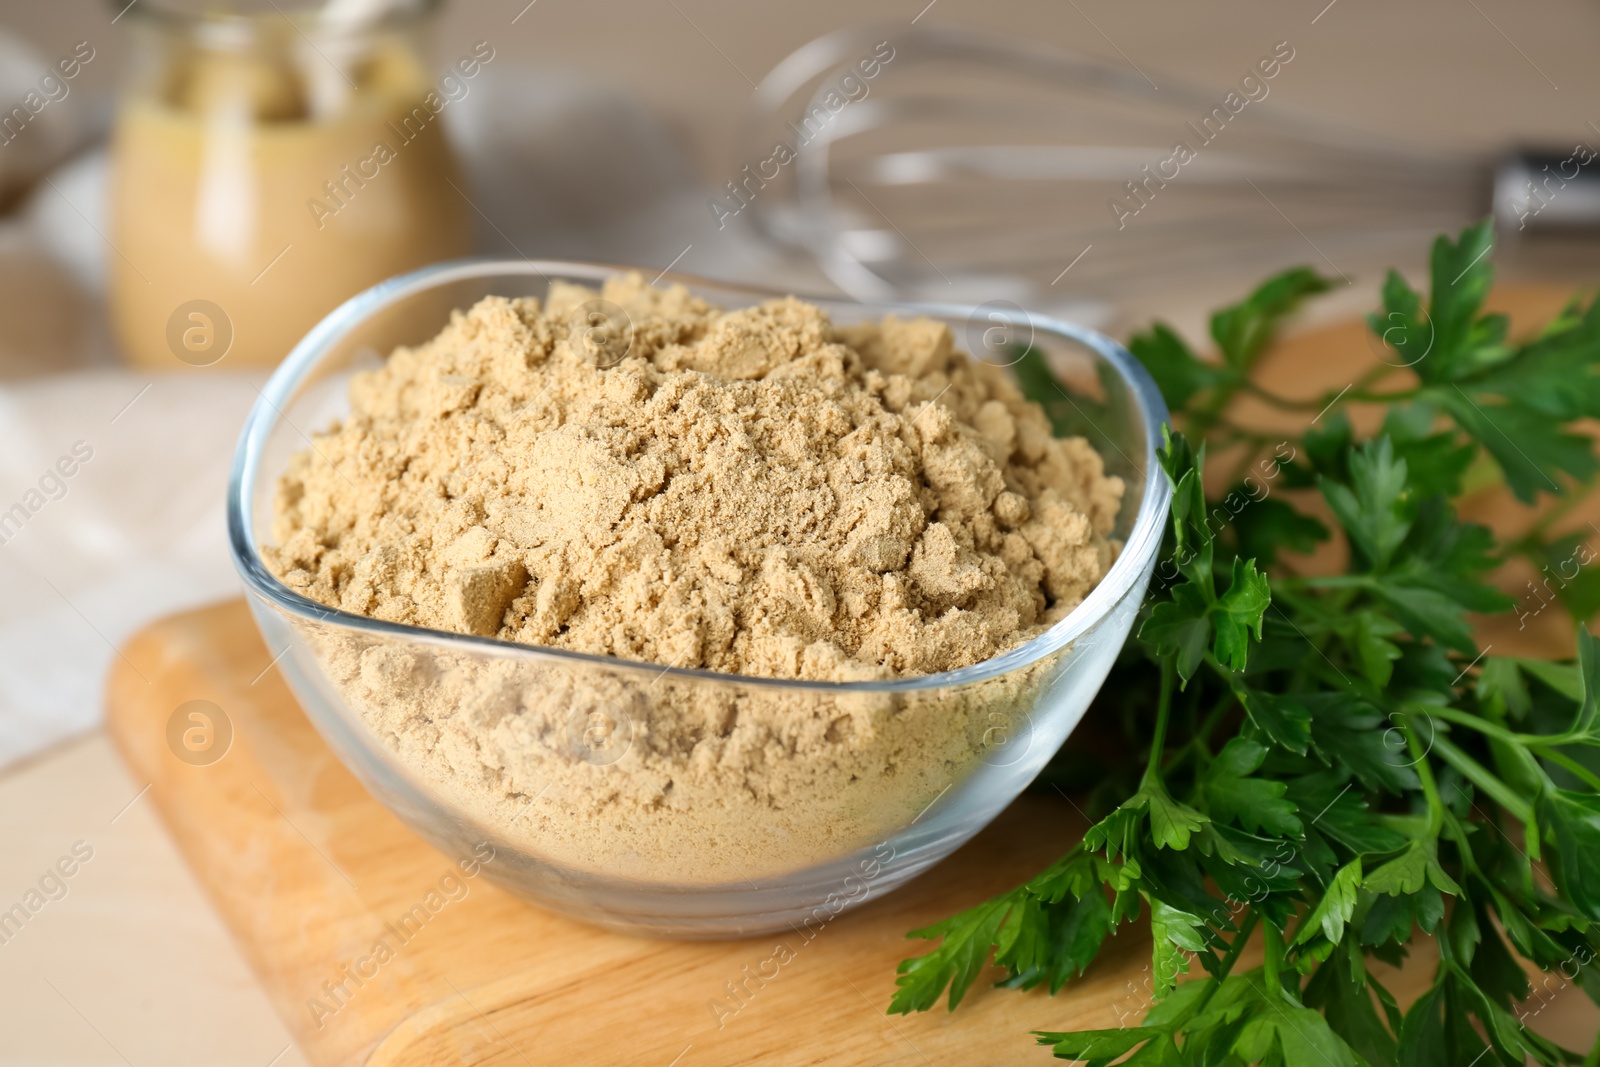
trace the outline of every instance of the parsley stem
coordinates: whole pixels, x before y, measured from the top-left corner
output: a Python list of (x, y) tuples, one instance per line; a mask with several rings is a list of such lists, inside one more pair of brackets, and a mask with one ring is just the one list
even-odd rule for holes
[(1191, 414), (1186, 427), (1196, 440), (1204, 441), (1223, 417), (1223, 413), (1230, 405), (1236, 393), (1244, 386), (1246, 380), (1242, 377), (1219, 386), (1213, 391), (1206, 404)]
[(1481, 733), (1512, 744), (1543, 749), (1549, 749), (1570, 744), (1587, 742), (1592, 744), (1594, 739), (1587, 733), (1570, 733), (1544, 735), (1519, 733), (1511, 731), (1479, 716), (1446, 707), (1429, 707), (1426, 713), (1456, 724), (1474, 729)]
[(1274, 585), (1305, 589), (1328, 588), (1366, 588), (1373, 584), (1372, 576), (1364, 574), (1309, 576), (1290, 579), (1277, 579)]
[(1154, 728), (1145, 777), (1147, 781), (1159, 778), (1160, 763), (1163, 753), (1170, 714), (1173, 685), (1173, 665), (1170, 657), (1164, 657), (1161, 664), (1161, 679), (1158, 700), (1157, 718)]
[(1219, 989), (1242, 954), (1259, 918), (1259, 912), (1253, 907), (1248, 909), (1245, 917), (1240, 923), (1238, 932), (1229, 949), (1208, 980), (1208, 984), (1196, 1001), (1182, 1016), (1177, 1025), (1180, 1029), (1184, 1023), (1202, 1013), (1209, 1002)]
[(1364, 403), (1390, 403), (1413, 398), (1419, 391), (1419, 387), (1385, 393), (1368, 392), (1359, 381), (1344, 391), (1330, 391), (1319, 396), (1305, 399), (1297, 399), (1286, 397), (1268, 390), (1251, 379), (1244, 383), (1244, 390), (1265, 401), (1283, 409), (1302, 411), (1320, 411), (1337, 401)]
[[(1466, 872), (1482, 874), (1472, 850), (1471, 845), (1466, 829), (1452, 813), (1447, 813), (1447, 821), (1452, 831), (1452, 835), (1459, 846), (1460, 859)], [(1504, 830), (1500, 827), (1497, 819), (1490, 824), (1495, 826), (1504, 837)]]
[(1556, 749), (1549, 746), (1540, 745), (1530, 748), (1534, 753), (1559, 765), (1584, 781), (1598, 792), (1600, 792), (1600, 777), (1595, 774), (1580, 763)]
[[(1237, 705), (1237, 699), (1231, 690), (1227, 690), (1208, 712), (1205, 719), (1196, 727), (1188, 741), (1163, 768), (1163, 774), (1170, 774), (1175, 769), (1184, 765), (1191, 756), (1200, 757), (1202, 769), (1213, 756), (1208, 743), (1210, 735), (1220, 723), (1225, 713)], [(1198, 694), (1198, 686), (1192, 691)]]
[[(1401, 713), (1399, 720), (1426, 798), (1429, 814), (1429, 836), (1436, 839), (1444, 823), (1446, 809), (1428, 758), (1429, 750), (1425, 749), (1415, 730), (1412, 713)], [(1439, 740), (1436, 730), (1429, 747), (1436, 747)]]
[(1380, 363), (1367, 371), (1353, 383), (1352, 388), (1356, 390), (1365, 391), (1368, 387), (1373, 385), (1396, 372), (1399, 368), (1391, 364)]
[(1208, 744), (1211, 733), (1220, 723), (1224, 714), (1238, 704), (1234, 692), (1230, 689), (1224, 691), (1195, 732), (1195, 741), (1202, 744)]
[(1281, 436), (1247, 429), (1236, 425), (1224, 419), (1218, 426), (1218, 431), (1208, 438), (1208, 445), (1218, 450), (1242, 443), (1258, 447), (1279, 443)]
[(1470, 728), (1491, 737), (1513, 744), (1523, 744), (1522, 736), (1482, 717), (1445, 707), (1429, 708), (1429, 714), (1455, 724)]
[(1433, 748), (1448, 763), (1454, 767), (1482, 791), (1493, 799), (1522, 823), (1528, 822), (1532, 814), (1532, 806), (1465, 752), (1444, 737), (1436, 733), (1433, 739)]
[(1269, 921), (1263, 925), (1264, 956), (1263, 961), (1264, 979), (1268, 988), (1276, 995), (1280, 996), (1284, 993), (1281, 975), (1284, 949), (1282, 933)]

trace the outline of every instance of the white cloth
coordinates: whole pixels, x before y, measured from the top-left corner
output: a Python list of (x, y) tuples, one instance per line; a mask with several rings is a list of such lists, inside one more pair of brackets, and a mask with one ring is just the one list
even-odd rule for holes
[[(231, 447), (263, 376), (226, 373), (202, 376), (152, 375), (106, 368), (38, 379), (0, 387), (0, 557), (0, 734), (0, 766), (95, 725), (100, 719), (105, 674), (118, 646), (143, 624), (161, 615), (229, 595), (238, 587), (224, 538), (223, 499)], [(20, 525), (16, 508), (38, 505)]]

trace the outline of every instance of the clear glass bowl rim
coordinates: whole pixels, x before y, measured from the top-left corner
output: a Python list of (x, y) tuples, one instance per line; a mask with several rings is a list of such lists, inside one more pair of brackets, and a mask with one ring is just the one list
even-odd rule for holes
[[(1144, 367), (1125, 347), (1096, 330), (1026, 311), (1033, 330), (1052, 332), (1084, 345), (1107, 363), (1124, 382), (1144, 419), (1146, 490), (1125, 545), (1107, 573), (1078, 607), (1041, 635), (998, 656), (956, 670), (896, 679), (842, 682), (774, 678), (668, 666), (550, 647), (527, 645), (373, 619), (326, 606), (290, 589), (267, 570), (253, 537), (253, 493), (269, 431), (297, 387), (350, 328), (377, 311), (435, 286), (495, 275), (550, 275), (598, 284), (610, 276), (640, 268), (569, 261), (477, 257), (437, 263), (388, 279), (350, 298), (321, 320), (291, 351), (263, 388), (244, 425), (230, 471), (226, 508), (231, 555), (248, 589), (284, 612), (314, 623), (333, 623), (380, 638), (416, 641), (474, 654), (562, 662), (708, 682), (844, 693), (877, 693), (943, 689), (987, 680), (1025, 667), (1061, 649), (1093, 629), (1140, 580), (1146, 565), (1160, 548), (1172, 493), (1158, 461), (1161, 429), (1170, 419), (1160, 391)], [(853, 300), (846, 297), (793, 295), (825, 306), (853, 305), (878, 314), (966, 317), (976, 309), (954, 304)], [(712, 290), (765, 300), (790, 294), (761, 286), (664, 271), (656, 280), (680, 283), (695, 291)]]

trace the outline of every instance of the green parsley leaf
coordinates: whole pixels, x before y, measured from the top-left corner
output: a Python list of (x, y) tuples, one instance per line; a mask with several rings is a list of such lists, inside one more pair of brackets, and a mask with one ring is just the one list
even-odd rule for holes
[(1555, 476), (1562, 471), (1581, 483), (1590, 480), (1600, 466), (1594, 455), (1592, 440), (1582, 434), (1560, 429), (1561, 424), (1541, 412), (1512, 400), (1495, 401), (1487, 394), (1473, 395), (1454, 384), (1427, 393), (1491, 454), (1504, 473), (1508, 484), (1519, 499), (1531, 503), (1540, 492), (1559, 493), (1561, 488)]
[(1284, 1005), (1256, 1015), (1241, 1033), (1232, 1050), (1247, 1063), (1280, 1062), (1286, 1067), (1362, 1067), (1361, 1062), (1347, 1043), (1334, 1035), (1324, 1017), (1316, 1011), (1305, 1007)]
[[(1394, 1067), (1397, 1063), (1398, 1043), (1374, 1008), (1372, 995), (1365, 984), (1356, 980), (1341, 960), (1335, 958), (1319, 967), (1306, 988), (1305, 1002), (1308, 1007), (1320, 1009), (1334, 1033), (1349, 1043), (1353, 1051), (1376, 1067)], [(1361, 977), (1366, 978), (1363, 964)]]
[(1400, 855), (1386, 862), (1367, 875), (1362, 885), (1367, 891), (1393, 895), (1418, 893), (1430, 883), (1437, 889), (1455, 895), (1459, 895), (1459, 889), (1438, 864), (1436, 850), (1432, 842), (1425, 838), (1415, 838)]
[(1329, 537), (1329, 530), (1319, 519), (1301, 513), (1291, 505), (1274, 497), (1251, 500), (1234, 518), (1232, 527), (1240, 556), (1257, 560), (1264, 567), (1276, 562), (1281, 551), (1309, 553)]
[(1532, 561), (1539, 565), (1542, 576), (1535, 587), (1531, 580), (1528, 587), (1534, 598), (1528, 609), (1543, 608), (1546, 591), (1551, 591), (1574, 619), (1591, 620), (1600, 610), (1600, 568), (1592, 565), (1600, 554), (1588, 546), (1588, 536), (1573, 534), (1550, 541), (1538, 549)]
[(1538, 800), (1538, 811), (1541, 824), (1548, 828), (1558, 861), (1553, 867), (1565, 897), (1578, 911), (1593, 921), (1600, 922), (1600, 795), (1550, 788)]
[(1300, 307), (1306, 298), (1328, 290), (1331, 283), (1308, 268), (1294, 268), (1267, 280), (1242, 302), (1219, 311), (1211, 318), (1211, 334), (1229, 366), (1243, 370), (1252, 366), (1284, 320)]
[(1462, 480), (1476, 455), (1476, 447), (1463, 441), (1460, 434), (1449, 430), (1433, 432), (1441, 417), (1437, 407), (1426, 403), (1399, 404), (1389, 410), (1383, 424), (1382, 435), (1392, 442), (1396, 458), (1405, 462), (1412, 491), (1425, 495), (1456, 496), (1462, 491)]
[(942, 940), (939, 947), (927, 955), (903, 960), (898, 969), (897, 988), (888, 1011), (892, 1014), (926, 1010), (938, 1002), (941, 993), (948, 987), (948, 1008), (953, 1011), (987, 963), (1002, 924), (1020, 898), (1020, 889), (938, 923), (912, 932), (907, 937)]
[(1557, 421), (1600, 417), (1600, 361), (1595, 358), (1600, 349), (1600, 300), (1595, 300), (1579, 315), (1577, 303), (1547, 331), (1521, 351), (1515, 358), (1474, 379), (1474, 389), (1498, 396)]
[(1388, 616), (1371, 609), (1363, 609), (1354, 615), (1351, 635), (1362, 673), (1376, 688), (1381, 689), (1387, 686), (1393, 673), (1393, 664), (1401, 657), (1401, 651), (1390, 639), (1406, 632), (1405, 628)]
[(1361, 942), (1367, 945), (1381, 945), (1387, 942), (1404, 943), (1411, 939), (1413, 924), (1425, 932), (1432, 932), (1444, 916), (1444, 900), (1439, 891), (1431, 886), (1426, 886), (1410, 896), (1394, 895), (1380, 895), (1372, 901), (1362, 925)]
[(1129, 350), (1142, 362), (1156, 382), (1170, 409), (1182, 409), (1198, 393), (1235, 379), (1229, 369), (1200, 360), (1171, 328), (1161, 323), (1155, 323), (1148, 332), (1134, 335), (1128, 343)]
[(1352, 450), (1349, 462), (1350, 485), (1324, 478), (1321, 484), (1324, 497), (1360, 554), (1366, 569), (1382, 572), (1410, 530), (1412, 511), (1407, 495), (1407, 463), (1394, 457), (1392, 444), (1386, 436)]
[(1229, 588), (1217, 601), (1213, 618), (1215, 633), (1213, 651), (1218, 661), (1230, 670), (1241, 671), (1247, 664), (1251, 636), (1260, 641), (1264, 611), (1270, 605), (1271, 596), (1266, 577), (1255, 567), (1255, 561), (1234, 558)]
[(1175, 801), (1158, 781), (1145, 786), (1140, 795), (1144, 797), (1148, 811), (1152, 843), (1158, 848), (1169, 848), (1182, 851), (1188, 847), (1191, 836), (1208, 823), (1207, 817), (1187, 805)]
[(1170, 1046), (1170, 1038), (1160, 1031), (1143, 1028), (1128, 1027), (1119, 1029), (1082, 1031), (1070, 1033), (1035, 1032), (1039, 1044), (1054, 1045), (1053, 1052), (1057, 1058), (1084, 1062), (1087, 1067), (1105, 1067), (1146, 1042), (1164, 1042)]
[(1386, 603), (1400, 620), (1412, 633), (1431, 638), (1451, 648), (1470, 653), (1474, 651), (1471, 629), (1466, 619), (1467, 609), (1449, 595), (1437, 591), (1430, 584), (1411, 577), (1392, 577), (1374, 584), (1373, 592)]
[(1251, 722), (1275, 743), (1295, 753), (1304, 754), (1308, 749), (1311, 738), (1311, 716), (1301, 700), (1293, 696), (1272, 694), (1262, 691), (1241, 687), (1234, 690), (1245, 708)]
[(1306, 943), (1319, 932), (1330, 942), (1337, 943), (1342, 939), (1345, 925), (1350, 920), (1356, 906), (1358, 891), (1362, 884), (1362, 860), (1358, 857), (1339, 870), (1319, 901), (1300, 926), (1293, 941), (1294, 945)]
[(1152, 975), (1155, 997), (1164, 996), (1189, 969), (1188, 953), (1206, 952), (1206, 943), (1201, 931), (1206, 923), (1201, 917), (1173, 907), (1160, 900), (1151, 900), (1151, 932), (1153, 940)]
[(1375, 705), (1343, 693), (1320, 693), (1301, 698), (1312, 713), (1315, 746), (1324, 756), (1349, 768), (1369, 789), (1402, 795), (1418, 788), (1420, 783), (1395, 721), (1385, 717)]
[(1171, 599), (1156, 603), (1139, 630), (1139, 638), (1158, 650), (1158, 654), (1174, 658), (1179, 676), (1186, 681), (1197, 671), (1212, 643), (1213, 628), (1209, 607), (1199, 586), (1190, 581), (1173, 589)]
[(1201, 782), (1202, 794), (1213, 817), (1233, 821), (1252, 833), (1263, 831), (1286, 837), (1299, 837), (1303, 829), (1294, 802), (1284, 799), (1288, 789), (1287, 783), (1249, 776), (1260, 767), (1267, 754), (1266, 746), (1242, 736), (1231, 738), (1207, 768)]
[(1501, 345), (1508, 323), (1502, 315), (1479, 315), (1493, 278), (1493, 268), (1487, 256), (1493, 242), (1493, 221), (1487, 218), (1463, 232), (1456, 243), (1442, 236), (1434, 242), (1430, 267), (1432, 290), (1429, 315), (1435, 339), (1434, 351), (1414, 368), (1422, 379), (1432, 381), (1458, 377), (1469, 371), (1502, 361), (1505, 354)]

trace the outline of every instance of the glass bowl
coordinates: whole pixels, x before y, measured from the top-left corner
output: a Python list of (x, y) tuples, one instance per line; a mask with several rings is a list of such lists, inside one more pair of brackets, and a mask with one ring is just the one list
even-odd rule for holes
[[(1113, 535), (1122, 546), (1106, 576), (1070, 614), (1032, 641), (971, 667), (925, 676), (862, 682), (791, 681), (681, 669), (394, 624), (335, 610), (294, 592), (268, 571), (258, 547), (271, 542), (273, 492), (289, 458), (346, 411), (349, 375), (377, 365), (392, 348), (431, 339), (452, 313), (487, 295), (543, 297), (552, 278), (596, 287), (617, 268), (558, 262), (472, 260), (440, 264), (389, 280), (347, 301), (304, 337), (273, 376), (246, 422), (231, 475), (228, 510), (231, 547), (259, 627), (294, 693), (332, 750), (382, 803), (448, 856), (480, 858), (485, 874), (525, 899), (615, 930), (682, 938), (743, 936), (787, 927), (814, 930), (845, 909), (890, 891), (945, 857), (995, 817), (1026, 787), (1076, 726), (1129, 634), (1161, 544), (1170, 493), (1155, 456), (1167, 413), (1154, 383), (1127, 350), (1094, 331), (1020, 311), (815, 300), (840, 324), (919, 314), (944, 321), (969, 350), (988, 349), (995, 328), (1015, 343), (995, 351), (1021, 353), (1024, 335), (1055, 379), (1057, 428), (1086, 436), (1126, 487)], [(783, 294), (665, 274), (716, 306), (741, 307)]]

